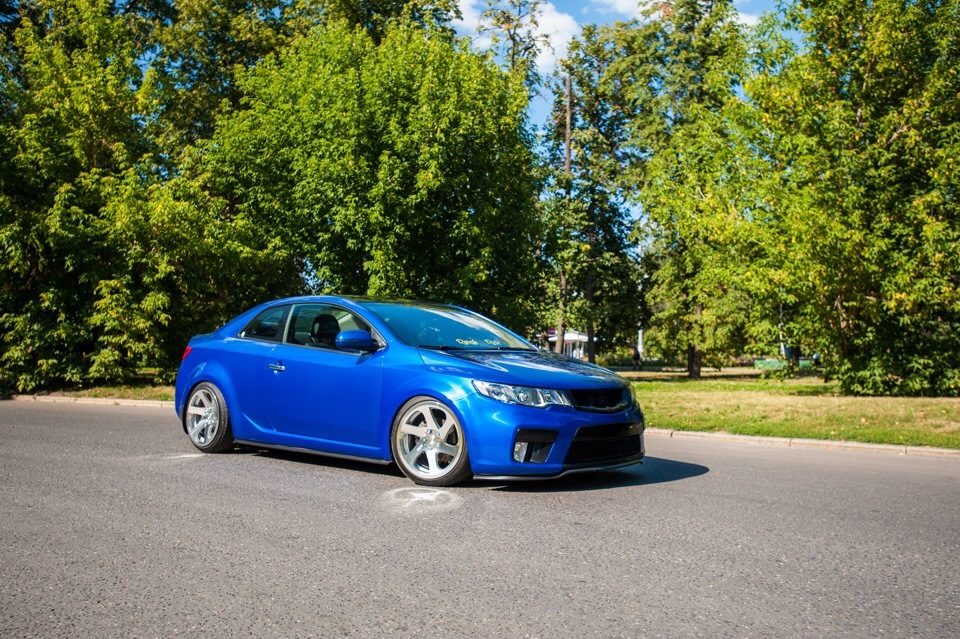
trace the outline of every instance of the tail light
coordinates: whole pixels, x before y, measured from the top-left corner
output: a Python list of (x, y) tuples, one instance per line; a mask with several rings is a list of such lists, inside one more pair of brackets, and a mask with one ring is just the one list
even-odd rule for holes
[(182, 361), (188, 356), (192, 349), (192, 347), (188, 345), (185, 349), (183, 354), (181, 360)]

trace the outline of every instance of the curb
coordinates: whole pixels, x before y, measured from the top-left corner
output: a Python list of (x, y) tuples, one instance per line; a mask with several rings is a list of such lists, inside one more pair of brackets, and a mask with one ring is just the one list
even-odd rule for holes
[(174, 408), (174, 401), (150, 400), (122, 399), (112, 398), (79, 397), (48, 395), (12, 395), (10, 400), (19, 401), (26, 401), (56, 403), (70, 403), (100, 405), (133, 406), (156, 408)]
[(857, 442), (795, 438), (784, 438), (760, 436), (741, 435), (723, 432), (680, 431), (647, 427), (645, 433), (670, 438), (681, 438), (704, 439), (786, 447), (829, 449), (872, 452), (889, 454), (960, 459), (960, 450), (928, 447), (880, 444)]

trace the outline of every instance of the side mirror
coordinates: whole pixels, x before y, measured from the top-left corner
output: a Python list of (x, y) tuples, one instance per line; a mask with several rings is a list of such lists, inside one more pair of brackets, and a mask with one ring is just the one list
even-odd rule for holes
[(337, 349), (347, 351), (358, 351), (368, 353), (376, 352), (380, 346), (368, 331), (360, 330), (348, 330), (340, 332), (336, 337), (335, 344)]

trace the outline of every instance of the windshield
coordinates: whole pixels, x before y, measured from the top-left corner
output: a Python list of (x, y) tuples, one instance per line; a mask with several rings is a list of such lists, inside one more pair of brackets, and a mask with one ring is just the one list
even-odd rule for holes
[(449, 307), (369, 302), (362, 304), (384, 321), (401, 341), (412, 346), (444, 350), (533, 350), (530, 344), (489, 320), (477, 315)]

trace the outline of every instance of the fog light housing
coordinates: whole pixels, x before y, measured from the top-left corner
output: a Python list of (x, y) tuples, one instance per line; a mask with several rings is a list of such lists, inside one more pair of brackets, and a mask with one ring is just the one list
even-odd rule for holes
[(514, 446), (513, 457), (515, 461), (519, 462), (523, 462), (527, 461), (528, 442), (517, 441)]
[(518, 430), (513, 450), (513, 460), (520, 463), (544, 463), (548, 456), (557, 437), (557, 431), (544, 429), (527, 429), (523, 428)]

